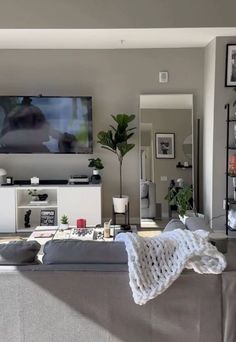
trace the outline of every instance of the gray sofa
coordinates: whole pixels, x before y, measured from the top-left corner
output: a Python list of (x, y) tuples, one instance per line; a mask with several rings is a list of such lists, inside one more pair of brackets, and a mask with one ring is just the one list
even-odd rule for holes
[(140, 189), (141, 205), (141, 218), (145, 218), (154, 219), (156, 218), (156, 184), (150, 181), (141, 181)]
[[(0, 300), (1, 304), (0, 335), (0, 340), (6, 342), (145, 342), (236, 342), (235, 318), (236, 310), (235, 294), (236, 290), (236, 264), (235, 260), (236, 246), (235, 241), (230, 241), (227, 255), (228, 263), (227, 270), (221, 275), (200, 275), (190, 271), (185, 271), (166, 292), (143, 306), (139, 306), (134, 303), (129, 285), (127, 266), (123, 250), (120, 262), (117, 255), (113, 263), (106, 263), (102, 258), (99, 263), (94, 263), (91, 254), (87, 264), (81, 256), (83, 263), (67, 264), (12, 266), (0, 266)], [(54, 257), (53, 263), (57, 262)]]

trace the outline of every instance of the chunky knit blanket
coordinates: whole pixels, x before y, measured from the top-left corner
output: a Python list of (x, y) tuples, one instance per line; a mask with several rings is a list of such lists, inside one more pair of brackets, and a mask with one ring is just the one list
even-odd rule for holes
[(156, 237), (148, 238), (143, 238), (133, 233), (122, 233), (117, 235), (116, 240), (124, 242), (127, 250), (130, 285), (135, 303), (141, 305), (145, 304), (148, 300), (152, 299), (165, 291), (180, 275), (184, 268), (192, 269), (198, 273), (206, 273), (219, 274), (226, 268), (226, 262), (224, 256), (211, 244), (207, 241), (208, 232), (201, 230), (192, 232), (188, 230), (177, 229), (175, 230), (163, 233)]

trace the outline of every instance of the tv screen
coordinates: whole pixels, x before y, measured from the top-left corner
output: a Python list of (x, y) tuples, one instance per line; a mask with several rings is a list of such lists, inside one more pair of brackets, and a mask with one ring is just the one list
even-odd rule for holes
[(0, 96), (0, 153), (92, 153), (92, 97), (38, 97), (26, 96), (22, 97), (10, 96)]

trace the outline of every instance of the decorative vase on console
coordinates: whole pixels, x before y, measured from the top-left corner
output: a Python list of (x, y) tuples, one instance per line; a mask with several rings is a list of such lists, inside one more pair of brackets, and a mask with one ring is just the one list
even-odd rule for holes
[(27, 210), (25, 214), (24, 219), (25, 223), (24, 221), (24, 227), (26, 228), (30, 228), (31, 227), (30, 222), (30, 216), (32, 211), (31, 210)]

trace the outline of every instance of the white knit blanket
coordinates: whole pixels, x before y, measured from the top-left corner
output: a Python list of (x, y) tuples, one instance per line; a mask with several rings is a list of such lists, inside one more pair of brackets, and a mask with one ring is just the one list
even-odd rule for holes
[(192, 269), (196, 272), (201, 273), (206, 273), (219, 274), (225, 269), (226, 265), (225, 257), (211, 244), (207, 241), (208, 232), (202, 230), (198, 230), (194, 232), (187, 230), (178, 229), (163, 233), (156, 237), (148, 238), (143, 238), (133, 233), (122, 233), (116, 236), (116, 241), (124, 241), (127, 250), (130, 285), (135, 303), (141, 305), (145, 304), (149, 300), (164, 292), (180, 275), (184, 268)]

